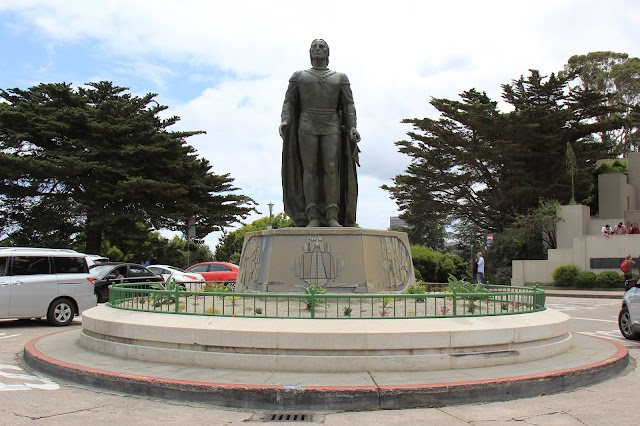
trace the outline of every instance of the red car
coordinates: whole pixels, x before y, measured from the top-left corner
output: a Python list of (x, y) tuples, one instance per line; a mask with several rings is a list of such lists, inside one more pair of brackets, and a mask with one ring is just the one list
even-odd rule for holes
[(195, 264), (187, 268), (184, 272), (198, 273), (202, 275), (206, 281), (212, 281), (230, 283), (236, 283), (239, 268), (238, 265), (226, 262), (211, 261), (213, 262), (203, 262)]

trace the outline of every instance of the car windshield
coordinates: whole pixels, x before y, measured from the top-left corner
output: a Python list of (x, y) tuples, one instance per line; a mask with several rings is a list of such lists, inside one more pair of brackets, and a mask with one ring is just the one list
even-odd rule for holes
[(93, 277), (101, 279), (105, 277), (114, 269), (115, 265), (97, 265), (90, 269), (90, 273)]

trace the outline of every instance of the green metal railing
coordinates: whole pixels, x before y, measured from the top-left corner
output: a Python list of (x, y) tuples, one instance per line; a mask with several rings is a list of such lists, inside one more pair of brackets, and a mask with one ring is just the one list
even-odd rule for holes
[(424, 294), (334, 294), (330, 293), (314, 294), (241, 293), (214, 291), (205, 291), (206, 287), (185, 289), (178, 286), (171, 290), (155, 289), (152, 282), (149, 288), (134, 288), (125, 284), (110, 285), (110, 305), (115, 308), (140, 311), (176, 314), (236, 317), (327, 319), (367, 319), (467, 317), (509, 315), (535, 312), (545, 310), (545, 292), (537, 287), (486, 286), (487, 293), (462, 293), (437, 291), (438, 287), (434, 286), (435, 290)]

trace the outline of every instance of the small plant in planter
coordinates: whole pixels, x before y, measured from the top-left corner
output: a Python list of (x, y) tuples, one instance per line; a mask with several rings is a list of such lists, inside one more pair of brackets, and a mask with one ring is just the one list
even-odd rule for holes
[(384, 309), (381, 311), (380, 312), (380, 316), (384, 317), (389, 316), (390, 316), (390, 312)]
[(385, 297), (381, 298), (383, 310), (387, 310), (386, 309), (390, 303), (391, 304), (393, 302), (393, 298), (391, 297)]
[(210, 307), (206, 309), (206, 313), (211, 314), (217, 315), (221, 313), (220, 309), (211, 307)]
[(509, 306), (509, 303), (506, 301), (502, 301), (501, 304), (501, 309), (504, 311), (508, 310)]
[[(475, 285), (463, 279), (458, 279), (453, 275), (449, 273), (448, 281), (448, 285), (445, 292), (452, 293), (454, 292), (460, 297), (467, 300), (469, 304), (467, 308), (468, 312), (473, 313), (477, 307), (475, 303), (477, 300), (479, 304), (483, 300), (488, 300), (494, 297), (483, 285), (479, 283)], [(453, 297), (447, 297), (450, 299)]]
[(239, 296), (231, 296), (227, 298), (230, 300), (231, 304), (235, 306), (237, 303), (239, 299)]
[(260, 307), (256, 307), (254, 311), (255, 314), (258, 315), (262, 315), (263, 311), (264, 310)]
[(316, 306), (323, 304), (324, 300), (316, 298), (313, 296), (324, 294), (326, 293), (326, 289), (322, 287), (317, 286), (313, 284), (309, 284), (309, 285), (305, 287), (303, 286), (299, 286), (302, 290), (305, 295), (310, 296), (302, 298), (302, 301), (305, 306), (307, 310), (311, 310), (312, 299), (315, 299)]
[[(153, 283), (153, 286), (157, 289), (170, 292), (174, 292), (177, 288), (179, 289), (180, 287), (177, 283), (172, 273), (167, 280), (163, 283)], [(164, 294), (157, 299), (156, 299), (154, 303), (154, 307), (158, 307), (164, 304), (169, 304), (175, 302), (175, 296), (171, 295)]]
[(343, 309), (343, 316), (347, 317), (351, 317), (352, 312), (352, 308), (349, 306), (345, 306)]
[(446, 316), (450, 310), (446, 305), (442, 305), (439, 310), (441, 315)]
[(181, 312), (185, 310), (185, 305), (184, 303), (180, 303), (178, 306), (179, 311), (181, 311)]

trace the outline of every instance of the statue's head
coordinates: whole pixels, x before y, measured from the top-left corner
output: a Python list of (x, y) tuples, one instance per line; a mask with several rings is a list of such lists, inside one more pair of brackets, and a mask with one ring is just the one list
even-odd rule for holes
[(328, 44), (322, 39), (315, 39), (311, 44), (309, 51), (311, 61), (313, 57), (313, 53), (314, 48), (319, 47), (324, 50), (325, 48), (326, 50), (326, 62), (328, 66), (329, 60), (329, 54), (330, 50)]

